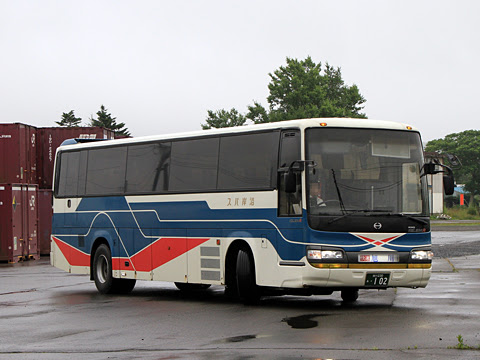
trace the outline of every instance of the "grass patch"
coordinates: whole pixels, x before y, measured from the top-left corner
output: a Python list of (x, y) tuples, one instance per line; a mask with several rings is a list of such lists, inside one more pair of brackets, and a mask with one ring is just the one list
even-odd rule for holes
[(452, 347), (447, 347), (451, 349), (468, 350), (478, 350), (480, 349), (480, 345), (479, 347), (473, 347), (468, 345), (464, 343), (464, 339), (463, 339), (462, 335), (458, 335), (457, 338), (458, 342), (457, 345), (456, 345)]
[(438, 222), (433, 225), (438, 226), (443, 226), (447, 227), (450, 226), (461, 227), (476, 226), (480, 226), (480, 221), (476, 222), (466, 223), (444, 223)]
[(456, 207), (449, 208), (445, 208), (444, 213), (446, 215), (450, 216), (452, 219), (457, 220), (479, 220), (480, 223), (480, 216), (477, 209), (475, 208), (471, 208), (464, 206), (454, 206)]

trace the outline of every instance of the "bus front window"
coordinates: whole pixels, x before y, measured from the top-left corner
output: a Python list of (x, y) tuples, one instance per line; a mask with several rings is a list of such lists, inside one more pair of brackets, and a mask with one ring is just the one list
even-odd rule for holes
[(425, 178), (420, 178), (420, 171), (423, 164), (423, 152), (419, 135), (415, 132), (383, 130), (334, 128), (307, 129), (306, 140), (306, 159), (315, 161), (318, 166), (307, 171), (307, 210), (310, 215), (323, 215), (338, 216), (357, 213), (361, 214), (370, 213), (407, 214), (413, 216), (428, 216), (428, 209)]

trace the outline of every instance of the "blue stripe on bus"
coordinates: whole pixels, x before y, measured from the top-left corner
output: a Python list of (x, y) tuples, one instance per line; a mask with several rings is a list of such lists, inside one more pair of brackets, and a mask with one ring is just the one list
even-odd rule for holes
[[(100, 236), (104, 237), (112, 244), (114, 239), (122, 238), (125, 249), (121, 246), (112, 247), (112, 256), (131, 256), (161, 237), (180, 237), (237, 238), (241, 239), (266, 237), (274, 247), (282, 260), (299, 260), (305, 256), (305, 243), (330, 245), (344, 247), (348, 251), (363, 251), (374, 247), (350, 233), (323, 232), (310, 229), (305, 225), (307, 220), (305, 214), (300, 221), (290, 222), (291, 218), (277, 217), (277, 209), (211, 209), (205, 201), (133, 203), (128, 204), (124, 197), (96, 197), (82, 199), (75, 213), (55, 213), (53, 219), (53, 234), (62, 240), (83, 251), (89, 252), (94, 240)], [(430, 233), (411, 233), (402, 236), (384, 245), (385, 248), (398, 251), (409, 251), (414, 247), (430, 244)], [(85, 235), (80, 243), (77, 236), (67, 235)], [(69, 227), (64, 224), (77, 224), (73, 227)], [(291, 242), (298, 242), (304, 244), (296, 244)], [(82, 248), (78, 244), (84, 244)]]

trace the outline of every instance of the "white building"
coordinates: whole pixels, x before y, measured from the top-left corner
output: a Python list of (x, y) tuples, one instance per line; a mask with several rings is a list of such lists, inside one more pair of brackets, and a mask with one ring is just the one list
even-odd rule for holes
[[(439, 173), (434, 175), (427, 175), (429, 197), (430, 213), (433, 214), (439, 214), (443, 213), (444, 207), (444, 192), (443, 177), (443, 173)], [(444, 156), (435, 152), (425, 152), (425, 163), (429, 163), (431, 161), (437, 161), (444, 165)]]

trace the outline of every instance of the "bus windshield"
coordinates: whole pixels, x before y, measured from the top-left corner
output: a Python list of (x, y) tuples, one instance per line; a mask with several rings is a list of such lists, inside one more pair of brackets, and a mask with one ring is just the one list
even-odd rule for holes
[(419, 134), (415, 132), (384, 130), (321, 128), (319, 129), (308, 129), (306, 135), (306, 158), (315, 162), (316, 166), (309, 169), (307, 173), (307, 210), (310, 215), (323, 215), (338, 216), (357, 213), (363, 215), (370, 213), (380, 214), (402, 214), (412, 216), (428, 216), (427, 190), (425, 177), (420, 177), (423, 164), (423, 152)]

